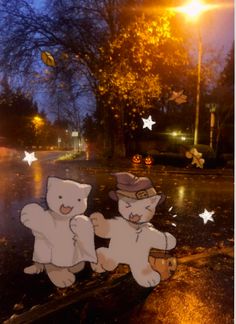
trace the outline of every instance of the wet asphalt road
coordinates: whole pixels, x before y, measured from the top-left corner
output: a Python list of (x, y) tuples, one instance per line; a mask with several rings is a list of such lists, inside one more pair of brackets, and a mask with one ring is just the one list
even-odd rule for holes
[[(0, 161), (0, 320), (10, 317), (14, 313), (22, 311), (34, 305), (45, 302), (56, 289), (51, 284), (44, 273), (37, 276), (28, 276), (23, 273), (23, 268), (31, 263), (33, 244), (33, 237), (30, 231), (19, 222), (19, 214), (24, 205), (31, 202), (44, 203), (45, 185), (48, 176), (57, 176), (91, 184), (93, 188), (89, 198), (87, 215), (95, 211), (101, 211), (107, 218), (117, 215), (117, 206), (108, 196), (108, 191), (115, 188), (115, 182), (111, 172), (129, 171), (139, 176), (147, 176), (151, 178), (158, 191), (164, 193), (167, 197), (165, 203), (159, 207), (152, 223), (160, 230), (171, 232), (177, 239), (177, 246), (174, 254), (179, 257), (203, 251), (207, 248), (233, 246), (234, 226), (233, 204), (234, 200), (233, 185), (233, 172), (218, 170), (191, 170), (157, 165), (151, 167), (135, 166), (127, 161), (111, 162), (100, 164), (93, 161), (79, 161), (58, 163), (53, 160), (61, 153), (53, 152), (40, 152), (35, 154), (39, 159), (30, 166), (22, 161), (23, 153), (17, 153), (13, 158)], [(144, 304), (130, 310), (129, 314), (122, 321), (133, 323), (155, 323), (180, 324), (194, 323), (233, 323), (233, 258), (221, 255), (216, 257), (186, 265), (180, 265), (173, 278), (160, 284), (148, 297)], [(209, 222), (204, 225), (199, 215), (205, 208), (209, 211), (214, 211), (214, 222)]]

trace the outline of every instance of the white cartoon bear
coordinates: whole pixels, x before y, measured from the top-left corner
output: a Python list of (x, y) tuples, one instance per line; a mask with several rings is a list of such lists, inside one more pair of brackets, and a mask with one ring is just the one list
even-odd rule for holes
[(49, 208), (45, 211), (41, 206), (36, 203), (32, 203), (25, 206), (21, 212), (21, 222), (27, 227), (31, 229), (35, 238), (33, 257), (34, 264), (24, 269), (24, 273), (31, 274), (39, 273), (45, 269), (50, 279), (56, 286), (61, 288), (71, 286), (75, 281), (75, 277), (74, 273), (81, 271), (84, 267), (85, 263), (84, 261), (97, 262), (94, 241), (94, 233), (93, 226), (89, 218), (83, 215), (87, 207), (87, 198), (91, 190), (91, 186), (87, 184), (83, 184), (70, 180), (65, 180), (55, 177), (48, 177), (46, 200)]
[(117, 186), (119, 190), (110, 192), (110, 197), (115, 200), (118, 200), (118, 208), (122, 217), (116, 217), (113, 219), (105, 219), (101, 213), (93, 213), (90, 217), (93, 223), (96, 236), (104, 238), (110, 238), (109, 248), (102, 247), (96, 250), (98, 261), (97, 263), (91, 263), (92, 269), (97, 272), (112, 271), (121, 263), (129, 265), (133, 276), (137, 283), (144, 287), (156, 286), (160, 281), (160, 274), (152, 269), (148, 261), (149, 253), (151, 248), (155, 248), (165, 250), (173, 249), (176, 245), (176, 240), (174, 236), (169, 233), (163, 233), (154, 228), (150, 221), (154, 215), (156, 206), (161, 202), (162, 196), (157, 195), (156, 191), (152, 185), (151, 181), (147, 178), (142, 177), (138, 178), (128, 172), (115, 173), (118, 182)]

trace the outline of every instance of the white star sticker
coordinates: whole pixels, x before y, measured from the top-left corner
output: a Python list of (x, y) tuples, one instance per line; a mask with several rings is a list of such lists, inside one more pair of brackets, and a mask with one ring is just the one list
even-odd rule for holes
[(214, 218), (213, 220), (212, 216), (214, 213), (214, 211), (212, 211), (210, 212), (205, 209), (204, 208), (204, 212), (198, 215), (203, 219), (204, 224), (205, 224), (209, 221), (210, 221), (214, 222)]
[(30, 153), (29, 154), (26, 150), (24, 153), (25, 153), (25, 157), (23, 158), (23, 162), (24, 161), (28, 162), (28, 165), (31, 166), (32, 162), (36, 161), (38, 159), (35, 157), (35, 153), (34, 152)]
[(147, 128), (146, 127), (150, 129), (151, 131), (152, 129), (152, 125), (156, 124), (156, 122), (152, 120), (152, 116), (150, 114), (149, 117), (147, 119), (143, 118), (142, 119), (144, 123), (143, 126), (143, 128)]

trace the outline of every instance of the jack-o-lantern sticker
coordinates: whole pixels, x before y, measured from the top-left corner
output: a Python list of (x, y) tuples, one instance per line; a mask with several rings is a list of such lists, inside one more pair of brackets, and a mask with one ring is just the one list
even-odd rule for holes
[(152, 165), (154, 161), (152, 156), (148, 155), (145, 159), (144, 161), (146, 165)]
[(142, 161), (142, 156), (138, 154), (135, 154), (132, 158), (132, 162), (136, 164), (140, 164)]

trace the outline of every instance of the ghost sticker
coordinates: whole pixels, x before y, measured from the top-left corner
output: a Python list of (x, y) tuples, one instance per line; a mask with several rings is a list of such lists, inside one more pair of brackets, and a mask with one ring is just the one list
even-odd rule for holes
[(93, 270), (100, 273), (113, 270), (121, 263), (129, 265), (133, 276), (137, 283), (144, 287), (150, 287), (158, 285), (161, 279), (160, 273), (153, 270), (149, 261), (149, 253), (152, 248), (164, 250), (172, 250), (176, 245), (176, 240), (174, 236), (169, 233), (163, 233), (154, 228), (150, 221), (154, 215), (156, 207), (162, 202), (163, 197), (158, 195), (149, 178), (143, 177), (138, 177), (126, 172), (114, 173), (117, 179), (117, 190), (109, 192), (110, 197), (118, 202), (118, 207), (121, 217), (116, 217), (113, 219), (105, 219), (101, 213), (93, 213), (90, 217), (93, 223), (96, 235), (103, 238), (110, 238), (109, 248), (102, 247), (96, 250), (98, 261), (97, 263), (91, 263)]
[(97, 261), (94, 243), (94, 232), (92, 224), (89, 218), (83, 215), (87, 207), (87, 198), (91, 190), (91, 186), (87, 184), (83, 184), (70, 180), (66, 180), (55, 177), (48, 177), (46, 199), (49, 208), (45, 211), (39, 204), (35, 203), (28, 204), (21, 210), (21, 222), (27, 227), (31, 229), (35, 238), (33, 258), (34, 264), (24, 269), (24, 272), (28, 274), (37, 274), (45, 269), (50, 279), (54, 285), (61, 288), (71, 286), (75, 281), (75, 274), (84, 268), (84, 261), (95, 262)]

